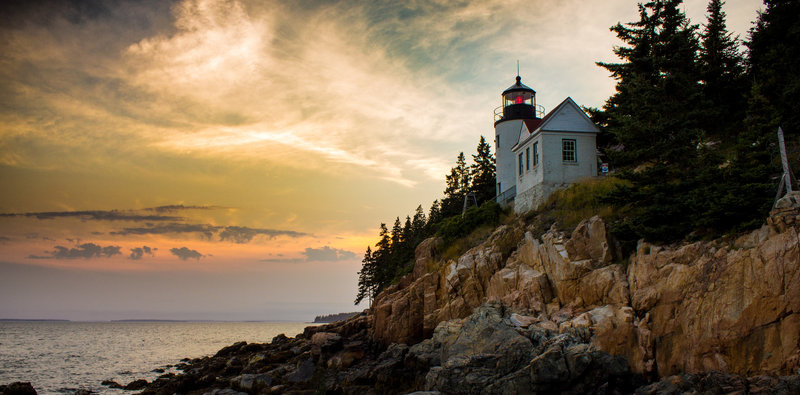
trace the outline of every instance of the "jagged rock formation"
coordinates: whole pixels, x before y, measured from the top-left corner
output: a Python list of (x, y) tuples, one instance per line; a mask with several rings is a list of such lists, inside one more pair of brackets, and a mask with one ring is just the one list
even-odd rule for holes
[(699, 242), (685, 245), (662, 247), (641, 242), (627, 266), (622, 263), (606, 233), (603, 221), (597, 217), (584, 221), (569, 236), (552, 228), (538, 238), (522, 224), (500, 227), (484, 242), (461, 256), (457, 261), (437, 262), (440, 241), (428, 239), (418, 247), (414, 274), (377, 296), (374, 305), (372, 338), (386, 344), (396, 342), (413, 344), (429, 337), (438, 323), (467, 316), (486, 301), (497, 300), (518, 312), (515, 319), (563, 333), (572, 330), (585, 331), (598, 349), (626, 357), (635, 372), (660, 377), (681, 373), (696, 373), (715, 370), (742, 375), (771, 374), (795, 374), (800, 367), (800, 247), (798, 241), (800, 196), (793, 194), (780, 200), (765, 227), (732, 241)]

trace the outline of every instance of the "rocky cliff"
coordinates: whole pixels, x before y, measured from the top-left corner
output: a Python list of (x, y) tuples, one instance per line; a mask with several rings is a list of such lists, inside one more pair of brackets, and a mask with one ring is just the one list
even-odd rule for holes
[(607, 394), (632, 393), (642, 394), (685, 393), (800, 394), (800, 193), (782, 199), (763, 228), (735, 239), (659, 247), (641, 242), (634, 255), (623, 261), (600, 218), (587, 219), (568, 235), (553, 228), (539, 235), (522, 221), (497, 228), (490, 237), (455, 260), (441, 259), (442, 241), (429, 238), (417, 247), (415, 271), (377, 296), (371, 309), (345, 321), (309, 328), (292, 339), (280, 335), (267, 344), (236, 343), (211, 357), (197, 358), (179, 366), (182, 374), (169, 373), (144, 386), (144, 394), (222, 394), (401, 393), (424, 390), (431, 394), (584, 393)]
[(657, 246), (642, 242), (627, 263), (619, 256), (602, 220), (596, 216), (583, 222), (569, 235), (554, 228), (535, 236), (532, 227), (520, 222), (498, 228), (487, 240), (454, 260), (441, 261), (441, 240), (428, 239), (417, 247), (415, 272), (377, 296), (373, 304), (371, 335), (378, 342), (415, 344), (430, 337), (439, 323), (468, 316), (485, 301), (497, 301), (515, 312), (512, 319), (520, 327), (584, 335), (596, 349), (627, 358), (633, 371), (653, 378), (683, 373), (698, 373), (712, 370), (747, 376), (761, 374), (796, 375), (800, 368), (800, 196), (796, 193), (781, 199), (764, 227), (734, 240), (718, 240), (671, 246)]

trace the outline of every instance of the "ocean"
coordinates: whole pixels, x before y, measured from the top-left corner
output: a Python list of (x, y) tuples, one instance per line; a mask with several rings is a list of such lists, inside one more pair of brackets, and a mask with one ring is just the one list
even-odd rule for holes
[(179, 364), (182, 358), (195, 358), (214, 354), (220, 349), (236, 342), (265, 343), (282, 333), (290, 337), (302, 332), (305, 327), (314, 324), (293, 322), (70, 322), (48, 321), (0, 321), (0, 384), (8, 384), (15, 381), (31, 382), (39, 394), (74, 394), (77, 389), (86, 389), (99, 394), (129, 394), (129, 391), (115, 390), (101, 385), (102, 380), (113, 380), (124, 385), (136, 379), (152, 380), (163, 373), (152, 372), (157, 368), (178, 372), (166, 366)]

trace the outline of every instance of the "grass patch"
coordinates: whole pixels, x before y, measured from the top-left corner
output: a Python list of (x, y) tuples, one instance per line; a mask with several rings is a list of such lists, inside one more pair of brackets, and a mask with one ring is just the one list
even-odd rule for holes
[(495, 225), (487, 224), (481, 226), (474, 230), (466, 236), (454, 240), (447, 244), (446, 250), (442, 253), (442, 261), (445, 262), (451, 259), (456, 259), (470, 249), (478, 245), (489, 237), (495, 229)]
[(557, 223), (558, 228), (563, 231), (571, 231), (583, 220), (599, 214), (608, 224), (615, 219), (618, 213), (610, 203), (606, 202), (604, 198), (618, 187), (629, 183), (616, 177), (608, 177), (587, 179), (572, 185), (566, 189), (556, 191), (549, 196), (547, 200), (536, 209), (526, 214), (526, 220), (532, 223), (534, 229), (540, 235), (549, 229), (553, 223)]

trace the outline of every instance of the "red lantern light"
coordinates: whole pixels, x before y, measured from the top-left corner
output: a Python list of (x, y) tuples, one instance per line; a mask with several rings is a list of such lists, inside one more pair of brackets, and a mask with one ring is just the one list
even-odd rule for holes
[(515, 104), (522, 104), (523, 102), (523, 100), (522, 96), (517, 96), (515, 99)]

